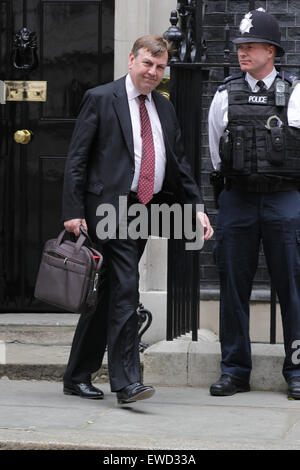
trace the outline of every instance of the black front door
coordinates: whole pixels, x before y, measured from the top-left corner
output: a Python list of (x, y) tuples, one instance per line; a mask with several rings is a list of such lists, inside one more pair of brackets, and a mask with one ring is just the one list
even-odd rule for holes
[[(114, 0), (83, 1), (23, 0), (0, 0), (0, 81), (10, 81), (11, 89), (9, 100), (0, 105), (0, 312), (42, 312), (57, 310), (34, 299), (33, 292), (43, 244), (47, 239), (56, 237), (63, 226), (60, 220), (63, 177), (66, 155), (79, 105), (84, 92), (88, 89), (113, 79), (114, 39)], [(46, 101), (32, 101), (27, 84), (29, 80), (35, 85), (37, 81), (47, 82)], [(15, 142), (14, 135), (18, 131), (29, 131), (30, 142), (26, 144)], [(13, 81), (21, 81), (21, 91), (14, 89)], [(44, 91), (36, 94), (37, 99), (44, 98)], [(27, 134), (23, 132), (16, 135), (22, 140)]]

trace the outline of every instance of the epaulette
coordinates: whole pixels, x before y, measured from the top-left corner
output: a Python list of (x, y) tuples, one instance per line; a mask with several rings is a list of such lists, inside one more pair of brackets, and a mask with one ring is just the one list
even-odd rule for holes
[(218, 87), (218, 91), (222, 91), (227, 88), (226, 87), (226, 86), (230, 81), (238, 79), (244, 76), (244, 74), (243, 72), (239, 72), (239, 73), (234, 74), (227, 77), (223, 80), (223, 84)]
[(287, 81), (290, 85), (293, 85), (294, 82), (299, 79), (296, 75), (294, 75), (289, 72), (284, 71), (280, 71), (279, 73), (278, 71), (278, 76), (282, 79)]

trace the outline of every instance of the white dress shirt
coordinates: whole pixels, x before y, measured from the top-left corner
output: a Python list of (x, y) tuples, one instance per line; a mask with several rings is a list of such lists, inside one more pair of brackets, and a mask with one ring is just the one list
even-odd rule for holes
[[(166, 154), (165, 147), (161, 125), (159, 118), (151, 93), (149, 93), (145, 102), (151, 124), (155, 153), (155, 169), (154, 192), (155, 194), (161, 190), (164, 181), (166, 162)], [(133, 191), (137, 193), (140, 170), (142, 153), (142, 146), (141, 129), (139, 109), (139, 101), (138, 97), (140, 94), (136, 89), (129, 74), (126, 77), (126, 88), (128, 99), (132, 125), (134, 146), (135, 166), (135, 171), (131, 189)]]
[[(213, 167), (218, 170), (221, 162), (219, 154), (219, 143), (222, 135), (228, 124), (228, 93), (226, 89), (221, 91), (217, 91), (210, 106), (208, 122), (209, 122), (209, 139), (210, 153)], [(289, 126), (300, 128), (300, 83), (297, 83), (291, 95), (288, 105), (287, 115)], [(258, 92), (260, 88), (256, 85), (258, 80), (254, 78), (247, 72), (245, 78), (253, 92)], [(270, 74), (263, 79), (263, 81), (268, 89), (269, 89), (277, 75), (275, 67)]]

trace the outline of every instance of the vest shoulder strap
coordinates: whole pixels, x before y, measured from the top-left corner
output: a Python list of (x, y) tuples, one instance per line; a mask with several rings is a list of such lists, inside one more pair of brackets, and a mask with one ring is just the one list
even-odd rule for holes
[[(241, 82), (245, 75), (243, 72), (238, 72), (240, 73), (234, 74), (229, 76), (224, 79), (222, 85), (218, 86), (218, 91), (222, 91), (226, 89), (230, 82), (238, 80)], [(283, 71), (279, 71), (281, 72), (278, 72), (277, 76), (283, 80), (285, 80), (291, 87), (295, 82), (296, 81), (300, 79), (295, 75), (289, 72)]]
[(299, 78), (295, 75), (294, 75), (289, 72), (283, 71), (279, 71), (281, 72), (278, 72), (277, 76), (283, 80), (287, 81), (290, 86), (292, 86), (293, 85), (295, 81), (299, 80)]
[(242, 72), (238, 72), (240, 73), (234, 74), (229, 76), (224, 79), (222, 85), (221, 84), (218, 88), (218, 91), (222, 91), (226, 89), (229, 82), (243, 78), (244, 78), (244, 73)]

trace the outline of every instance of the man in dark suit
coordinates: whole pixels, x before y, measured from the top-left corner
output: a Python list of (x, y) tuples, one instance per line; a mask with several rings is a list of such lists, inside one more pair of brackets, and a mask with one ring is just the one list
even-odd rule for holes
[[(185, 159), (179, 128), (173, 106), (168, 100), (154, 90), (160, 83), (168, 60), (169, 44), (160, 36), (144, 36), (136, 41), (129, 57), (129, 72), (127, 76), (108, 84), (89, 90), (84, 97), (73, 135), (66, 164), (63, 203), (63, 219), (66, 230), (78, 236), (80, 224), (84, 226), (103, 254), (106, 266), (98, 311), (91, 317), (80, 317), (74, 337), (69, 361), (64, 378), (64, 393), (79, 395), (86, 398), (102, 398), (104, 393), (91, 384), (91, 374), (100, 368), (106, 346), (108, 350), (108, 362), (111, 390), (117, 393), (118, 403), (126, 403), (149, 398), (153, 395), (155, 388), (141, 384), (138, 342), (138, 317), (136, 312), (139, 299), (139, 282), (138, 265), (147, 240), (118, 236), (121, 227), (117, 224), (116, 233), (100, 240), (97, 228), (99, 221), (99, 207), (109, 203), (116, 211), (116, 216), (119, 221), (119, 196), (127, 197), (128, 207), (138, 202), (149, 210), (153, 203), (165, 202), (173, 194), (173, 200), (183, 204), (191, 204), (196, 208), (202, 201), (198, 187), (191, 175), (189, 166)], [(204, 229), (204, 241), (214, 234), (205, 212), (197, 212), (196, 216)], [(127, 227), (130, 221), (129, 216), (126, 220)]]

